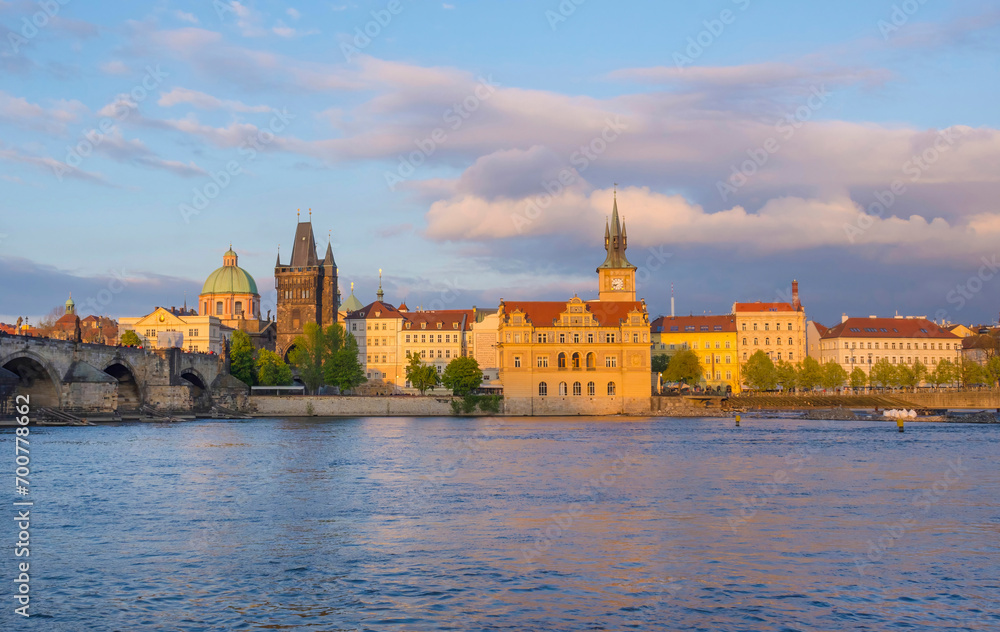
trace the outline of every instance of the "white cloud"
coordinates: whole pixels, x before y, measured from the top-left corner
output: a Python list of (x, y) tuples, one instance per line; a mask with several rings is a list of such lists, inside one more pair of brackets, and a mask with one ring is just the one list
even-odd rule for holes
[(301, 17), (301, 13), (297, 9), (289, 7), (286, 11), (286, 13), (291, 19), (295, 20), (299, 20)]
[(125, 75), (131, 73), (131, 69), (123, 62), (119, 60), (113, 60), (100, 65), (100, 70), (106, 74), (115, 75)]
[(220, 109), (237, 112), (254, 112), (258, 113), (271, 111), (271, 107), (264, 105), (251, 106), (235, 100), (223, 100), (205, 93), (184, 88), (175, 88), (168, 92), (161, 95), (158, 101), (159, 106), (169, 107), (186, 103), (198, 108), (208, 110)]
[(194, 14), (177, 10), (174, 14), (179, 20), (187, 22), (194, 24), (198, 24), (199, 22), (198, 18)]

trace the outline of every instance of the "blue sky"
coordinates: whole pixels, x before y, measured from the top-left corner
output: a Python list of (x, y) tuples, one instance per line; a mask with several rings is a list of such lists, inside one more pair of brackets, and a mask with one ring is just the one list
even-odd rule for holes
[[(627, 2), (298, 2), (210, 2), (50, 3), (4, 0), (0, 10), (0, 321), (47, 313), (72, 291), (84, 310), (125, 317), (194, 299), (230, 242), (273, 306), (272, 271), (279, 244), (287, 257), (297, 211), (311, 209), (319, 243), (331, 233), (343, 288), (354, 280), (363, 303), (373, 299), (380, 267), (389, 300), (427, 307), (489, 306), (503, 299), (596, 295), (595, 267), (603, 260), (602, 236), (615, 181), (644, 297), (654, 315), (667, 311), (673, 282), (680, 313), (727, 312), (733, 301), (776, 300), (797, 277), (808, 316), (829, 324), (848, 314), (916, 314), (973, 323), (997, 321), (1000, 151), (998, 100), (1000, 10), (991, 2)], [(214, 194), (203, 209), (193, 209), (199, 194)]]

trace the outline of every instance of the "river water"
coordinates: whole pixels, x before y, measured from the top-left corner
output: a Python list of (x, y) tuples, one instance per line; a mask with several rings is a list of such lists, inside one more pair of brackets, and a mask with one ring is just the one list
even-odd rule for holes
[[(13, 615), (13, 508), (5, 509), (1, 629), (51, 632), (181, 630), (1000, 630), (1000, 426), (911, 424), (899, 435), (894, 423), (748, 419), (737, 429), (731, 419), (367, 419), (214, 421), (32, 429), (31, 619)], [(3, 429), (0, 467), (14, 468), (12, 431)]]

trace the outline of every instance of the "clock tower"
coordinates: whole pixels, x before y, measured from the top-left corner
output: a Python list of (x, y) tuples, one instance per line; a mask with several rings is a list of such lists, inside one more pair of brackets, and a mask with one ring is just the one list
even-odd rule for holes
[(607, 253), (606, 260), (596, 269), (599, 276), (599, 301), (636, 301), (635, 285), (636, 267), (627, 260), (625, 253), (627, 246), (627, 233), (624, 225), (620, 222), (617, 204), (617, 197), (615, 192), (613, 212), (610, 224), (606, 223), (605, 246)]

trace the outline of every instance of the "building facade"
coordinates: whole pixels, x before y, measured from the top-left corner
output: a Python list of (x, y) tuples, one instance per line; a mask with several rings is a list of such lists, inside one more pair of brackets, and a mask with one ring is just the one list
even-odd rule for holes
[(799, 299), (798, 282), (792, 281), (793, 297), (792, 303), (763, 303), (759, 301), (752, 303), (733, 303), (733, 313), (735, 317), (739, 344), (738, 349), (740, 362), (744, 363), (758, 350), (764, 351), (774, 362), (787, 361), (794, 364), (803, 360), (806, 356), (806, 318), (804, 310)]
[(708, 315), (702, 316), (661, 317), (651, 322), (651, 354), (671, 357), (679, 351), (687, 349), (692, 350), (698, 357), (704, 372), (700, 384), (703, 388), (740, 393), (741, 374), (738, 348), (736, 319), (734, 315)]
[(280, 254), (277, 259), (274, 274), (277, 297), (277, 324), (276, 351), (286, 358), (297, 336), (302, 335), (306, 323), (312, 322), (322, 327), (326, 327), (338, 321), (338, 273), (332, 250), (332, 244), (328, 243), (325, 257), (320, 259), (317, 252), (310, 213), (310, 221), (298, 222), (292, 248), (292, 254), (287, 264), (282, 264)]
[(147, 348), (167, 348), (177, 346), (189, 352), (209, 353), (222, 353), (226, 337), (225, 333), (232, 330), (223, 326), (219, 318), (212, 316), (204, 316), (193, 313), (180, 315), (164, 307), (157, 307), (152, 313), (141, 317), (123, 317), (118, 320), (119, 342), (126, 331), (133, 330)]
[(954, 363), (960, 361), (962, 352), (962, 338), (944, 329), (924, 318), (876, 318), (850, 318), (845, 315), (841, 323), (828, 329), (821, 339), (821, 362), (836, 361), (849, 373), (859, 366), (868, 376), (872, 366), (883, 358), (895, 365), (913, 365), (918, 361), (932, 371), (940, 361), (946, 359)]
[[(238, 266), (238, 256), (230, 244), (229, 250), (223, 254), (223, 266), (212, 272), (207, 278), (198, 299), (200, 314), (204, 316), (210, 315), (219, 319), (223, 326), (232, 330), (241, 330), (248, 334), (255, 347), (274, 351), (277, 334), (275, 322), (263, 320), (260, 313), (261, 306), (260, 295), (254, 278), (245, 270)], [(181, 316), (187, 316), (186, 307), (180, 312), (170, 310)]]

